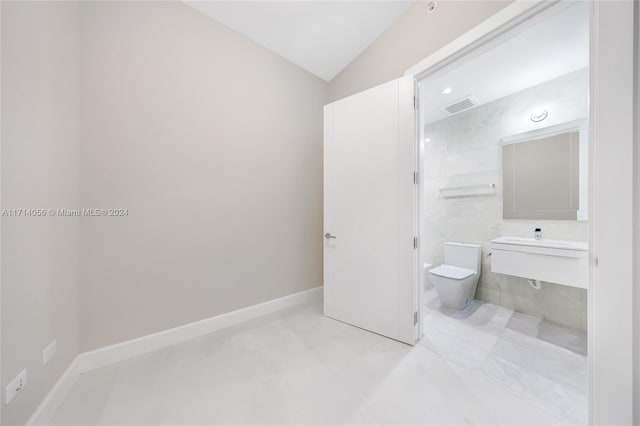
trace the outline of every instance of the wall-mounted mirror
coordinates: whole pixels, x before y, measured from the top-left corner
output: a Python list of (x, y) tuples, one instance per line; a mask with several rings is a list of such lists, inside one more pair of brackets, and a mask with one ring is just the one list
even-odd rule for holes
[(503, 219), (576, 220), (587, 220), (588, 166), (587, 121), (581, 120), (503, 138), (503, 186), (504, 190), (503, 209)]

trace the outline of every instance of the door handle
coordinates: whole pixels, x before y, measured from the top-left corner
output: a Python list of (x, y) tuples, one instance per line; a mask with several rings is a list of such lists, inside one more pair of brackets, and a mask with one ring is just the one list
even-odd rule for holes
[(328, 231), (327, 233), (325, 233), (324, 237), (326, 237), (324, 238), (328, 240), (331, 239), (336, 239), (336, 236), (331, 235)]

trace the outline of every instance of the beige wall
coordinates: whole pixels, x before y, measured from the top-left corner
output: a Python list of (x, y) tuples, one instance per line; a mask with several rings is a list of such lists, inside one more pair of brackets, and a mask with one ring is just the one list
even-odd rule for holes
[[(3, 209), (20, 208), (76, 208), (78, 204), (79, 147), (77, 133), (77, 4), (61, 2), (14, 2), (2, 1), (1, 6), (2, 139), (1, 156), (1, 204)], [(3, 407), (1, 423), (5, 425), (23, 424), (78, 352), (78, 218), (62, 217), (2, 217), (2, 291), (1, 295), (2, 401), (3, 406), (5, 385), (26, 367), (28, 375), (28, 385), (9, 405)], [(42, 351), (53, 339), (57, 339), (57, 354), (46, 366), (42, 361)]]
[(322, 107), (327, 101), (328, 84), (235, 32), (179, 2), (86, 2), (81, 6), (82, 134), (82, 202), (83, 206), (129, 208), (129, 217), (83, 218), (81, 228), (81, 348), (87, 350), (188, 323), (322, 285)]
[(438, 8), (434, 13), (428, 14), (426, 8), (427, 1), (419, 1), (393, 24), (372, 44), (330, 82), (330, 100), (334, 101), (401, 76), (409, 68), (477, 25), (509, 4), (511, 1), (467, 1), (446, 0), (438, 2)]

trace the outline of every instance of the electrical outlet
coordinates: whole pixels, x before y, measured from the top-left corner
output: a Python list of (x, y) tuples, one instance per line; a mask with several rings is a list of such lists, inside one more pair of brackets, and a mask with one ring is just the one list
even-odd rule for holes
[(57, 350), (57, 340), (53, 340), (43, 351), (43, 364), (47, 364), (49, 361), (55, 354)]
[(17, 375), (6, 387), (5, 398), (5, 403), (8, 404), (17, 394), (23, 390), (27, 383), (27, 370), (25, 369)]

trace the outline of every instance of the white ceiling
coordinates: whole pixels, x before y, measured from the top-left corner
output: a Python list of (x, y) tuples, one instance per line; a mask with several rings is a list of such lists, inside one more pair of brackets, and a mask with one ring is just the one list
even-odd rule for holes
[(182, 0), (187, 4), (278, 54), (323, 79), (329, 81), (345, 67), (406, 11), (413, 1), (220, 1)]
[[(452, 67), (424, 80), (421, 84), (422, 106), (427, 124), (451, 116), (441, 109), (471, 95), (476, 99), (479, 105), (492, 101), (588, 66), (589, 42), (589, 2), (577, 2), (555, 15), (545, 19), (505, 42), (459, 65), (454, 64)], [(446, 95), (440, 94), (444, 88), (452, 88), (451, 94)]]

